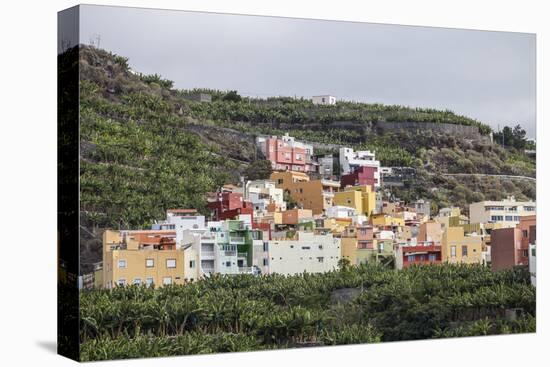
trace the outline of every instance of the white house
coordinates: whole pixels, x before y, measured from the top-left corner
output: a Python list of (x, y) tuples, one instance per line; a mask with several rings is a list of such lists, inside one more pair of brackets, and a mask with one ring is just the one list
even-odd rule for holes
[(343, 147), (339, 151), (339, 161), (342, 172), (342, 174), (348, 174), (354, 172), (358, 168), (363, 166), (376, 168), (374, 173), (374, 177), (376, 180), (375, 187), (380, 187), (380, 174), (381, 170), (380, 163), (375, 157), (375, 153), (368, 150), (364, 151), (356, 151), (352, 148)]
[(284, 190), (281, 188), (277, 188), (275, 182), (270, 180), (256, 180), (254, 181), (248, 181), (243, 188), (239, 188), (236, 192), (242, 192), (244, 200), (252, 203), (254, 210), (254, 216), (258, 218), (265, 216), (268, 212), (268, 207), (271, 205), (275, 211), (286, 211), (286, 203), (284, 200)]
[(330, 218), (351, 218), (355, 216), (356, 214), (356, 209), (351, 207), (341, 206), (332, 206), (327, 209), (326, 210), (326, 216)]
[(268, 242), (269, 265), (269, 272), (288, 275), (299, 274), (304, 272), (313, 273), (327, 272), (336, 269), (340, 258), (340, 238), (334, 238), (331, 233), (325, 234), (316, 234), (309, 232), (298, 231), (297, 236), (297, 240), (276, 240)]
[(332, 105), (336, 104), (336, 97), (335, 97), (331, 95), (321, 95), (317, 96), (313, 96), (312, 99), (313, 104), (318, 105)]

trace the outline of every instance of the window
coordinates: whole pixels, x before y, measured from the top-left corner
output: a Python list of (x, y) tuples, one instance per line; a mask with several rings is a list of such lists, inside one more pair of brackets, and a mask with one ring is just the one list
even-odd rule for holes
[(527, 238), (528, 236), (528, 231), (527, 230), (523, 230), (522, 233), (524, 238)]
[(122, 278), (120, 278), (119, 280), (118, 278), (117, 285), (120, 286), (125, 286), (126, 284), (126, 279)]
[(491, 221), (495, 222), (498, 221), (503, 221), (503, 219), (504, 217), (500, 215), (494, 215), (492, 216), (491, 217)]
[(462, 248), (462, 257), (467, 257), (468, 255), (468, 247), (467, 245), (463, 245)]
[(228, 261), (225, 263), (226, 267), (230, 267), (231, 266), (231, 262), (229, 261)]
[(195, 268), (195, 260), (190, 260), (189, 265), (190, 268)]
[(523, 253), (523, 257), (528, 257), (529, 255), (528, 254), (528, 250), (524, 250), (522, 251)]
[(305, 250), (309, 250), (310, 248), (310, 246), (302, 246), (302, 249)]
[(268, 242), (264, 242), (263, 245), (263, 251), (266, 252), (268, 251), (269, 247)]
[(135, 285), (141, 285), (141, 278), (134, 278), (133, 283)]
[(168, 285), (172, 284), (172, 278), (170, 277), (164, 277), (163, 280), (163, 285)]
[(122, 259), (120, 260), (118, 260), (118, 268), (125, 268), (127, 267), (127, 263), (126, 260)]
[(321, 249), (323, 249), (323, 245), (319, 245), (319, 249), (323, 250)]
[(420, 255), (420, 256), (419, 260), (423, 262), (425, 259), (425, 255)]
[(408, 255), (407, 257), (407, 261), (410, 262), (414, 262), (415, 260), (415, 255)]
[(508, 221), (513, 221), (513, 216), (505, 216), (505, 220)]
[(149, 268), (154, 267), (154, 259), (146, 259), (146, 267)]
[(317, 259), (319, 263), (323, 263), (324, 261), (324, 257), (317, 257)]
[(268, 264), (268, 258), (264, 258), (263, 261), (263, 266), (267, 266)]
[(454, 258), (456, 257), (456, 246), (451, 246), (451, 257)]
[(147, 277), (146, 280), (146, 284), (147, 286), (151, 286), (154, 285), (154, 279), (151, 277)]
[(436, 254), (429, 254), (429, 261), (431, 262), (436, 261)]
[(176, 259), (167, 259), (166, 262), (166, 267), (169, 268), (176, 268)]

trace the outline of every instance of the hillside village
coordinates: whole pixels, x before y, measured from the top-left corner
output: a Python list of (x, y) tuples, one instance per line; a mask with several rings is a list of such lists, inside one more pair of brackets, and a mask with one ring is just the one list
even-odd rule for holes
[(395, 183), (395, 174), (390, 167), (381, 166), (374, 151), (357, 151), (349, 147), (340, 148), (337, 160), (332, 155), (317, 156), (312, 145), (285, 134), (281, 136), (260, 136), (255, 140), (258, 150), (269, 164), (269, 178), (242, 181), (238, 185), (227, 183), (207, 195), (206, 205), (209, 215), (200, 214), (196, 208), (171, 208), (148, 229), (107, 230), (103, 233), (102, 246), (103, 261), (95, 265), (95, 271), (81, 277), (82, 288), (109, 288), (134, 284), (160, 287), (173, 284), (184, 284), (217, 274), (233, 275), (248, 274), (259, 276), (276, 273), (286, 275), (329, 272), (343, 267), (374, 263), (399, 270), (417, 264), (477, 264), (491, 267), (494, 271), (522, 266), (528, 267), (535, 285), (536, 230), (535, 201), (517, 201), (513, 196), (499, 201), (470, 202), (468, 216), (458, 207), (446, 207), (433, 212), (429, 201), (422, 198), (408, 203), (396, 198), (389, 200), (383, 196), (387, 178), (390, 185)]

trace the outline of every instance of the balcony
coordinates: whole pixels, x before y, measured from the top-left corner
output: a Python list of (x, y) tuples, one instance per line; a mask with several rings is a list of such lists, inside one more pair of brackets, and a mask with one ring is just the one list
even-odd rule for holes
[(248, 257), (248, 253), (246, 252), (238, 252), (237, 257), (240, 258), (246, 258)]
[(244, 244), (245, 242), (245, 238), (243, 237), (237, 237), (231, 236), (230, 239), (230, 243), (233, 244)]
[(253, 271), (253, 267), (239, 267), (239, 270), (238, 270), (240, 274), (253, 274), (254, 270)]
[(203, 251), (205, 250), (201, 251), (201, 257), (206, 259), (207, 258), (212, 259), (216, 256), (215, 255), (214, 251)]

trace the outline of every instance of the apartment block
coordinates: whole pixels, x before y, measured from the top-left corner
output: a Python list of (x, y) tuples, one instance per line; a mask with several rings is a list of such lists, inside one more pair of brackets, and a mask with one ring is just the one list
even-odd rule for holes
[(521, 217), (535, 215), (536, 211), (536, 203), (531, 201), (523, 202), (516, 201), (514, 197), (510, 195), (507, 199), (499, 201), (484, 201), (470, 204), (469, 208), (470, 214), (470, 223), (491, 223), (500, 222), (509, 227), (515, 227), (519, 222)]
[(254, 269), (254, 248), (263, 248), (262, 231), (253, 229), (243, 220), (208, 221), (207, 229), (200, 239), (200, 248), (199, 252), (201, 275), (206, 276), (216, 273), (232, 275), (245, 273), (252, 274), (258, 273), (258, 269)]
[(315, 172), (316, 168), (312, 161), (313, 149), (312, 145), (303, 143), (295, 140), (295, 138), (286, 134), (280, 138), (276, 136), (267, 137), (258, 137), (256, 141), (259, 148), (267, 159), (271, 162), (273, 170), (282, 171)]
[(268, 245), (269, 263), (269, 272), (290, 275), (304, 273), (302, 272), (315, 273), (326, 272), (337, 269), (339, 259), (341, 255), (340, 244), (340, 239), (333, 237), (332, 233), (320, 234), (298, 231), (295, 239), (289, 240), (279, 240), (269, 241)]
[(491, 245), (491, 266), (493, 270), (498, 270), (509, 269), (515, 266), (522, 265), (529, 265), (529, 246), (535, 244), (536, 240), (536, 216), (522, 216), (517, 226), (515, 227), (501, 228), (492, 230), (490, 239)]
[(103, 237), (103, 279), (104, 287), (108, 289), (118, 286), (122, 286), (134, 284), (139, 285), (144, 284), (149, 286), (154, 285), (158, 287), (174, 284), (181, 284), (185, 283), (184, 266), (184, 252), (176, 249), (175, 232), (163, 230), (155, 231), (117, 231), (105, 230)]

